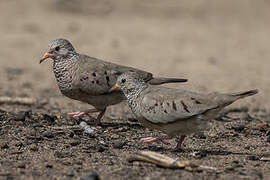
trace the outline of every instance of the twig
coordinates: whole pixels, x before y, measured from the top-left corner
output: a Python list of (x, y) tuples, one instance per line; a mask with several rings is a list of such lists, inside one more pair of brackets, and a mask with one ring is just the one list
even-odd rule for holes
[(169, 157), (155, 152), (149, 151), (140, 151), (130, 155), (127, 159), (127, 161), (131, 162), (136, 161), (142, 161), (151, 163), (162, 167), (169, 168), (179, 168), (183, 169), (189, 167), (198, 167), (189, 161), (179, 161)]
[(217, 171), (217, 168), (208, 166), (197, 165), (187, 160), (182, 161), (174, 159), (162, 154), (156, 152), (148, 151), (139, 151), (128, 156), (127, 161), (131, 162), (136, 161), (142, 161), (151, 163), (161, 167), (168, 168), (177, 169), (184, 169), (188, 171), (198, 171), (204, 169), (206, 170)]
[(270, 161), (270, 158), (268, 157), (262, 157), (261, 156), (260, 161)]
[(18, 104), (27, 105), (31, 105), (35, 103), (35, 100), (31, 98), (23, 97), (9, 97), (3, 96), (1, 97), (0, 98), (0, 104)]

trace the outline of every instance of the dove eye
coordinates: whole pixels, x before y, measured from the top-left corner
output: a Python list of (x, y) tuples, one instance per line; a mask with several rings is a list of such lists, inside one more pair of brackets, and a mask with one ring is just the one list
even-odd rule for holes
[(56, 49), (54, 50), (59, 51), (60, 49), (60, 47), (58, 46), (54, 48)]
[(122, 81), (120, 82), (125, 83), (126, 81), (126, 79), (122, 79)]

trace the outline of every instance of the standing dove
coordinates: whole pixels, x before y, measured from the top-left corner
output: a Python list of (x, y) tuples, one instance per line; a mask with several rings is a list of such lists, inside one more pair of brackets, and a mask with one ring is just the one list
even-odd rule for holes
[(239, 99), (256, 94), (258, 90), (252, 90), (243, 92), (226, 94), (218, 93), (202, 94), (180, 89), (176, 89), (157, 86), (153, 86), (144, 82), (140, 77), (133, 73), (125, 73), (118, 77), (117, 83), (113, 87), (111, 90), (112, 92), (117, 89), (120, 89), (126, 97), (130, 108), (138, 119), (140, 123), (149, 128), (159, 130), (168, 135), (167, 136), (155, 137), (151, 137), (140, 139), (144, 142), (152, 142), (159, 141), (168, 144), (165, 140), (180, 136), (175, 150), (179, 150), (183, 141), (186, 136), (199, 130), (203, 130), (207, 128), (207, 123), (208, 119), (215, 118), (221, 109)]
[(172, 78), (156, 78), (150, 73), (137, 69), (108, 62), (82, 54), (77, 53), (72, 45), (68, 40), (62, 39), (55, 39), (49, 44), (49, 48), (40, 61), (40, 63), (49, 58), (53, 59), (53, 69), (59, 88), (63, 95), (73, 99), (88, 103), (94, 107), (94, 109), (90, 109), (83, 111), (68, 113), (74, 117), (77, 117), (91, 113), (99, 112), (98, 116), (94, 123), (98, 125), (106, 110), (107, 106), (119, 103), (126, 99), (122, 92), (108, 92), (116, 82), (118, 76), (125, 72), (133, 72), (135, 73), (146, 82), (155, 85), (159, 85), (165, 83), (186, 82), (188, 79)]

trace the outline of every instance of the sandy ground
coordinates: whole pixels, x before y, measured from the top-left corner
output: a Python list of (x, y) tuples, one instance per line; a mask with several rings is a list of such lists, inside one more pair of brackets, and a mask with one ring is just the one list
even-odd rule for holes
[[(93, 171), (97, 172), (103, 179), (177, 179), (181, 178), (186, 179), (235, 179), (266, 179), (270, 176), (269, 163), (257, 160), (263, 156), (270, 156), (269, 147), (266, 138), (269, 131), (270, 85), (269, 81), (270, 37), (270, 3), (266, 1), (241, 0), (237, 1), (230, 0), (214, 1), (199, 0), (192, 2), (188, 0), (176, 1), (149, 0), (145, 1), (128, 0), (106, 1), (90, 0), (41, 0), (1, 0), (0, 5), (0, 96), (31, 97), (41, 102), (47, 101), (47, 105), (21, 106), (0, 105), (1, 119), (0, 179), (47, 179), (75, 179)], [(260, 89), (258, 95), (240, 101), (230, 106), (232, 108), (246, 107), (249, 111), (230, 114), (236, 120), (228, 123), (214, 122), (203, 139), (195, 135), (185, 141), (186, 147), (189, 151), (180, 153), (167, 153), (169, 147), (158, 144), (146, 145), (138, 142), (140, 137), (159, 133), (145, 129), (136, 122), (126, 120), (132, 116), (126, 105), (122, 104), (110, 107), (104, 119), (105, 125), (98, 128), (99, 134), (93, 137), (88, 137), (81, 132), (70, 135), (70, 132), (58, 133), (52, 130), (53, 136), (48, 138), (44, 132), (54, 126), (73, 125), (75, 120), (66, 116), (66, 112), (88, 107), (88, 105), (71, 100), (62, 96), (57, 88), (50, 62), (39, 65), (39, 61), (51, 40), (61, 37), (69, 39), (79, 52), (110, 61), (140, 68), (161, 76), (182, 77), (190, 79), (187, 84), (169, 86), (204, 92), (216, 91), (225, 92), (234, 92), (252, 89)], [(221, 169), (221, 172), (188, 172), (181, 170), (167, 170), (144, 163), (138, 164), (126, 163), (124, 154), (143, 149), (148, 149), (164, 153), (176, 158), (193, 160), (205, 165), (211, 165)], [(32, 110), (26, 121), (16, 121), (17, 112)], [(190, 151), (207, 150), (206, 157), (200, 158), (192, 157)], [(113, 145), (118, 141), (126, 141), (122, 148)], [(76, 146), (70, 145), (70, 141), (80, 141)], [(239, 124), (245, 127), (240, 131), (235, 129)], [(38, 146), (38, 151), (31, 150), (32, 146)], [(47, 115), (53, 119), (49, 125)], [(32, 123), (42, 123), (35, 128)], [(103, 146), (99, 141), (103, 141), (109, 145)], [(54, 117), (61, 113), (61, 118)], [(60, 156), (63, 152), (69, 155)], [(250, 160), (252, 155), (256, 159)], [(249, 114), (252, 120), (248, 121)]]

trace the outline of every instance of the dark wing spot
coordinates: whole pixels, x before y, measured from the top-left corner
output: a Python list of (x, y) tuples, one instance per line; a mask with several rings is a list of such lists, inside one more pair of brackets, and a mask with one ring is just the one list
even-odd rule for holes
[(148, 108), (148, 111), (150, 111), (154, 110), (154, 106), (152, 106)]
[(189, 113), (191, 112), (189, 111), (187, 106), (181, 99), (181, 104), (182, 104), (185, 111)]
[(164, 113), (167, 113), (167, 110), (164, 110)]
[(93, 85), (95, 82), (96, 81), (92, 81)]
[(155, 103), (155, 106), (158, 106), (158, 103)]
[(170, 106), (170, 103), (169, 102), (165, 103), (169, 106)]
[(202, 104), (202, 103), (194, 98), (191, 97), (191, 100), (195, 101), (196, 104)]
[(107, 84), (109, 86), (110, 86), (109, 82), (110, 80), (109, 76), (106, 76)]
[(107, 75), (107, 72), (105, 70), (104, 74)]
[(172, 102), (173, 108), (176, 112), (177, 110), (176, 104), (173, 100)]
[(94, 72), (91, 74), (95, 77), (96, 77), (96, 73)]
[(161, 107), (163, 104), (161, 101), (160, 103)]
[(96, 83), (99, 84), (99, 80), (96, 80)]
[(86, 77), (82, 77), (80, 80), (80, 81), (84, 81), (88, 79), (87, 75)]

